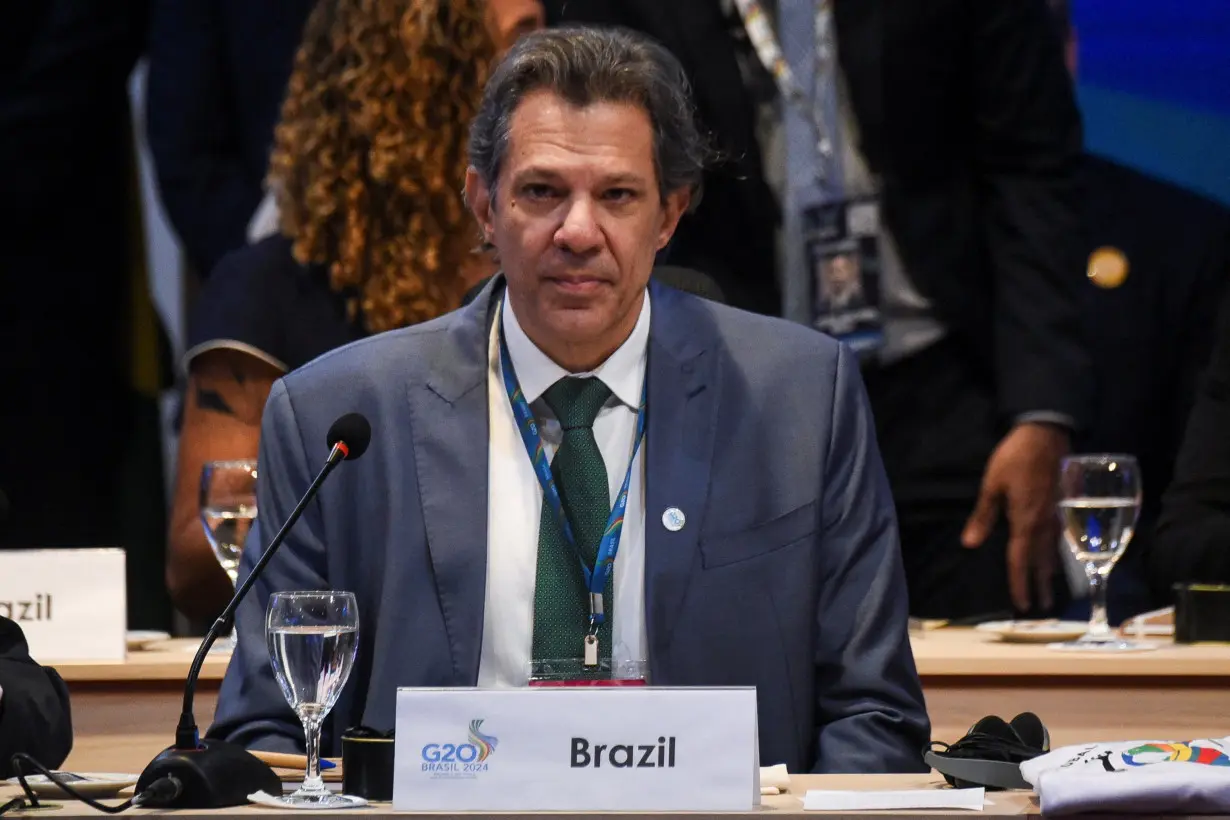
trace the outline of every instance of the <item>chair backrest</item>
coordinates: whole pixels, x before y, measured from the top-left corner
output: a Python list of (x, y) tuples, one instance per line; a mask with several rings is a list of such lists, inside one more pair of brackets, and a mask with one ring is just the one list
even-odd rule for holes
[(725, 294), (715, 280), (707, 274), (697, 269), (679, 266), (667, 265), (655, 266), (652, 276), (660, 283), (722, 304), (726, 304)]

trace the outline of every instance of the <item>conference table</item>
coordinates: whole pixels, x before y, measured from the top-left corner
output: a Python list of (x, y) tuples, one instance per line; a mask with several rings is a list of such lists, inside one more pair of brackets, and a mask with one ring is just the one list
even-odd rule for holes
[[(587, 820), (596, 816), (609, 820), (655, 817), (676, 817), (697, 820), (710, 817), (726, 820), (762, 820), (773, 817), (794, 817), (820, 815), (830, 818), (848, 817), (852, 820), (874, 820), (891, 817), (919, 815), (936, 820), (971, 820), (971, 811), (965, 810), (824, 812), (803, 811), (802, 801), (807, 789), (855, 790), (940, 789), (945, 787), (942, 779), (934, 775), (793, 775), (788, 790), (783, 794), (763, 797), (761, 806), (749, 812), (626, 813), (620, 812), (585, 813), (559, 812), (521, 813), (502, 815), (491, 813), (414, 813), (415, 820), (444, 820), (461, 816), (469, 818), (506, 817), (522, 820)], [(1030, 791), (986, 792), (984, 809), (976, 815), (981, 820), (1040, 815), (1037, 798)], [(251, 806), (212, 811), (180, 810), (173, 813), (176, 820), (199, 817), (215, 818), (220, 815), (250, 815), (272, 820), (299, 820), (305, 813)], [(394, 815), (389, 803), (376, 803), (363, 808), (334, 811), (315, 811), (308, 813), (314, 817), (353, 818), (357, 816), (369, 818)], [(100, 817), (102, 813), (80, 804), (51, 801), (62, 805), (49, 816), (62, 820), (71, 818)], [(0, 786), (0, 803), (18, 794), (17, 788)], [(46, 817), (47, 813), (19, 812), (13, 817)], [(133, 810), (128, 814), (153, 814), (147, 810)]]
[[(1035, 711), (1047, 726), (1054, 746), (1090, 741), (1145, 739), (1180, 739), (1230, 735), (1230, 645), (1167, 645), (1149, 652), (1112, 654), (1056, 652), (1042, 645), (1003, 643), (996, 635), (968, 628), (947, 628), (916, 632), (911, 639), (931, 719), (933, 739), (951, 742), (961, 737), (978, 718), (995, 713), (1008, 719), (1022, 711)], [(171, 743), (182, 700), (182, 684), (197, 645), (196, 639), (174, 639), (130, 652), (126, 661), (106, 663), (54, 663), (71, 690), (76, 740), (73, 751), (64, 768), (77, 771), (138, 772), (160, 750)], [(229, 654), (215, 649), (207, 658), (196, 698), (196, 714), (203, 731), (211, 719)]]

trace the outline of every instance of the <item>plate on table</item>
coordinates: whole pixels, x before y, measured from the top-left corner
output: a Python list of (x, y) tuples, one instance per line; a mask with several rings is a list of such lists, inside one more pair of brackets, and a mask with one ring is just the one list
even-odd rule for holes
[(1174, 635), (1174, 624), (1152, 624), (1134, 625), (1124, 624), (1119, 631), (1125, 638), (1130, 638), (1138, 636), (1142, 636), (1165, 637)]
[(978, 630), (997, 635), (1001, 641), (1019, 643), (1052, 643), (1078, 639), (1086, 633), (1088, 626), (1087, 622), (1079, 621), (1064, 621), (1047, 619), (1041, 620), (1003, 621), (987, 623), (977, 626)]
[(152, 644), (162, 642), (170, 639), (170, 634), (164, 631), (146, 630), (129, 630), (126, 634), (126, 645), (128, 650), (141, 650)]
[[(113, 773), (94, 773), (90, 772), (76, 773), (56, 771), (57, 776), (82, 795), (93, 798), (106, 798), (113, 797), (123, 790), (136, 785), (140, 776), (135, 774)], [(39, 774), (26, 775), (26, 780), (32, 791), (39, 797), (53, 799), (72, 799), (69, 795), (43, 775)], [(19, 778), (12, 777), (7, 782), (20, 788)]]

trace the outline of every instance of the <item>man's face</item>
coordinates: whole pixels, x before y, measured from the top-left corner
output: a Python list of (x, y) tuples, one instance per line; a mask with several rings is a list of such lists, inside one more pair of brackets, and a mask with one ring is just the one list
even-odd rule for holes
[(545, 13), (540, 0), (487, 0), (487, 26), (500, 54), (510, 48), (522, 36), (545, 26)]
[(634, 104), (599, 102), (579, 109), (548, 90), (528, 94), (512, 114), (507, 152), (493, 196), (472, 168), (467, 177), (467, 194), (487, 238), (496, 247), (508, 284), (508, 296), (527, 335), (559, 364), (573, 370), (594, 367), (626, 340), (636, 322), (657, 251), (667, 245), (690, 198), (686, 190), (671, 193), (664, 204), (660, 196), (654, 162), (652, 127), (647, 112)]
[(849, 258), (844, 255), (840, 255), (833, 258), (831, 261), (829, 274), (834, 284), (842, 289), (849, 287), (856, 280), (855, 270)]

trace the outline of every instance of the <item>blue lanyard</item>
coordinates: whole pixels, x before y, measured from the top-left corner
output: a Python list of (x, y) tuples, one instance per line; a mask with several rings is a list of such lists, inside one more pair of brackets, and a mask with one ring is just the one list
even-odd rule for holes
[(560, 496), (539, 434), (537, 422), (520, 388), (504, 337), (501, 312), (501, 324), (499, 338), (503, 381), (525, 447), (543, 491), (544, 503), (548, 504), (560, 525), (565, 538), (577, 554), (590, 600), (589, 623), (594, 630), (605, 621), (603, 597), (607, 581), (611, 574), (619, 544), (627, 503), (632, 472), (638, 450), (644, 437), (646, 413), (646, 386), (643, 385), (640, 405), (638, 409), (634, 447), (620, 492), (611, 511), (598, 549), (596, 562), (592, 572), (582, 556), (563, 508)]

